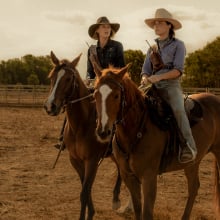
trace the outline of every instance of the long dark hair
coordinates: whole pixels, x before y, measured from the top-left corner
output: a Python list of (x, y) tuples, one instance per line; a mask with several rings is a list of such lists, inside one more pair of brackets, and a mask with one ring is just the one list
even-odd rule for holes
[(167, 21), (165, 22), (169, 25), (171, 25), (171, 28), (169, 30), (169, 38), (171, 38), (175, 37), (175, 33), (173, 24)]

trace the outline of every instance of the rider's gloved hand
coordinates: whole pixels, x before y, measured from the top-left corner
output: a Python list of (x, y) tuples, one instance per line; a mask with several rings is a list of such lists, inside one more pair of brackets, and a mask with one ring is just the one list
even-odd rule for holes
[(142, 75), (141, 81), (141, 85), (147, 85), (149, 83), (147, 78), (149, 78), (145, 75)]

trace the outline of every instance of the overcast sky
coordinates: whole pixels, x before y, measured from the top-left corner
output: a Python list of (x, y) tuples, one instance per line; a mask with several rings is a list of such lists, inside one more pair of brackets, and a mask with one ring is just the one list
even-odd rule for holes
[(197, 49), (201, 49), (209, 42), (220, 36), (220, 0), (184, 0), (180, 1), (174, 0), (152, 0), (154, 1), (142, 0), (129, 1), (127, 0), (96, 0), (0, 0), (1, 4), (0, 11), (0, 28), (1, 32), (0, 37), (0, 60), (6, 60), (12, 58), (19, 58), (27, 54), (32, 54), (36, 56), (49, 54), (52, 49), (59, 58), (66, 58), (72, 60), (82, 51), (83, 55), (79, 65), (79, 70), (84, 78), (86, 69), (86, 55), (88, 47), (86, 43), (91, 44), (95, 42), (88, 36), (88, 27), (95, 22), (99, 16), (107, 16), (111, 22), (118, 22), (121, 26), (114, 39), (123, 42), (124, 50), (131, 49), (140, 49), (145, 53), (148, 48), (145, 40), (147, 39), (150, 43), (154, 43), (155, 36), (153, 31), (145, 25), (144, 19), (154, 17), (155, 10), (162, 7), (167, 9), (177, 18), (181, 21), (183, 28), (176, 32), (176, 36), (185, 42), (188, 52), (192, 52)]

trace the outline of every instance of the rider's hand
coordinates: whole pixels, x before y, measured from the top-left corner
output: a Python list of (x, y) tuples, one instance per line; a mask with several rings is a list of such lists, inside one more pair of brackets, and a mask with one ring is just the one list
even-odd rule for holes
[(88, 86), (90, 86), (90, 80), (88, 79), (85, 80), (85, 85)]
[(141, 79), (141, 85), (147, 85), (148, 83), (148, 77), (145, 75), (143, 75)]
[(147, 78), (148, 82), (154, 84), (152, 83), (156, 83), (160, 81), (161, 81), (161, 76), (163, 75), (151, 75), (148, 79)]

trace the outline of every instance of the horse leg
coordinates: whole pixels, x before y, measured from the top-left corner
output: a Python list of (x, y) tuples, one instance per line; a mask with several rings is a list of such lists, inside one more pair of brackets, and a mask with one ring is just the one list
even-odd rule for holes
[(220, 219), (220, 169), (219, 171), (220, 167), (220, 152), (216, 151), (218, 152), (213, 152), (213, 153), (215, 156), (215, 209), (216, 219)]
[(129, 193), (129, 198), (126, 204), (125, 205), (120, 207), (117, 211), (117, 213), (124, 214), (131, 212), (133, 213), (134, 211), (134, 209), (131, 196)]
[(140, 183), (134, 174), (129, 170), (128, 172), (126, 171), (125, 173), (121, 172), (122, 180), (123, 178), (124, 182), (128, 189), (129, 190), (133, 205), (135, 215), (135, 219), (137, 220), (141, 220), (142, 211), (141, 196), (141, 190)]
[(142, 219), (145, 220), (145, 219), (149, 220), (153, 220), (153, 213), (156, 196), (157, 188), (157, 173), (153, 174), (155, 173), (150, 172), (149, 174), (149, 171), (147, 175), (146, 173), (143, 179), (142, 185), (144, 198), (143, 210), (143, 214)]
[(119, 209), (121, 205), (120, 199), (119, 199), (121, 184), (122, 182), (119, 169), (118, 165), (114, 157), (115, 156), (111, 156), (112, 161), (115, 162), (117, 169), (117, 177), (113, 192), (112, 208), (114, 210)]
[(80, 220), (84, 220), (85, 218), (85, 212), (86, 206), (87, 204), (88, 210), (87, 220), (92, 220), (95, 213), (95, 211), (92, 199), (91, 192), (92, 186), (94, 182), (95, 177), (97, 172), (98, 166), (98, 160), (94, 159), (93, 161), (90, 160), (85, 162), (85, 174), (83, 183), (82, 187), (82, 191), (80, 197), (82, 209), (83, 212), (82, 213), (81, 211)]
[[(75, 169), (77, 172), (79, 176), (82, 188), (80, 197), (81, 197), (84, 186), (83, 187), (85, 172), (85, 168), (84, 164), (81, 160), (77, 160), (73, 158), (70, 155), (70, 161), (72, 165)], [(81, 200), (80, 217), (81, 220), (85, 220), (86, 208), (87, 202), (82, 201), (82, 199), (79, 200)]]
[(199, 163), (197, 163), (193, 165), (185, 168), (184, 171), (185, 174), (187, 179), (188, 187), (188, 197), (184, 212), (183, 217), (182, 215), (182, 220), (189, 220), (190, 218), (191, 213), (195, 199), (198, 193), (198, 190), (200, 186), (199, 175), (198, 176), (199, 170)]
[(83, 165), (82, 161), (77, 160), (73, 158), (70, 156), (70, 160), (71, 164), (73, 167), (77, 172), (80, 178), (81, 185), (83, 182), (85, 172), (84, 163)]

